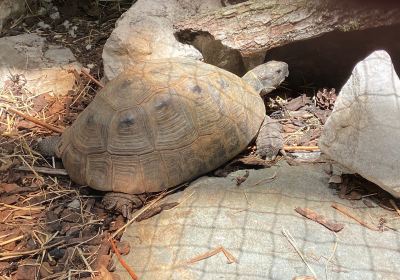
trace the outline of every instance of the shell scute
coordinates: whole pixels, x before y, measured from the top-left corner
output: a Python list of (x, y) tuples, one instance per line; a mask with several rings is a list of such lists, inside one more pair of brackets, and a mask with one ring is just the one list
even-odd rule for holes
[(110, 154), (123, 155), (129, 154), (138, 155), (154, 151), (154, 137), (148, 117), (142, 107), (138, 106), (133, 106), (133, 107), (116, 112), (111, 119), (108, 136), (108, 144), (107, 149)]

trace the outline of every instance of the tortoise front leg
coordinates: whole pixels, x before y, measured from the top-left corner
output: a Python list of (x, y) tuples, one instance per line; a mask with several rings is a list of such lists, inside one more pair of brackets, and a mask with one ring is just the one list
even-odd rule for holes
[(131, 219), (132, 214), (134, 210), (139, 208), (143, 206), (143, 201), (139, 195), (133, 194), (129, 194), (117, 192), (108, 192), (103, 196), (102, 202), (106, 210), (112, 211), (113, 210), (118, 212), (122, 214), (126, 218)]
[(282, 131), (281, 124), (276, 120), (272, 119), (268, 116), (266, 116), (261, 127), (258, 135), (256, 140), (256, 144), (257, 148), (256, 153), (262, 157), (266, 157), (267, 160), (273, 160), (277, 155), (283, 148), (283, 139), (281, 129)]

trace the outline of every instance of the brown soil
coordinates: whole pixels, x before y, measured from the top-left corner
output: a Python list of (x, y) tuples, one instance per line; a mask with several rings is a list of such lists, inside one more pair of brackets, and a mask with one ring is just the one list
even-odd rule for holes
[[(0, 273), (6, 279), (83, 279), (90, 276), (100, 279), (117, 279), (108, 271), (113, 271), (114, 264), (111, 260), (111, 255), (109, 236), (125, 224), (125, 220), (121, 215), (106, 212), (101, 203), (102, 194), (75, 184), (66, 176), (52, 176), (17, 170), (20, 166), (39, 166), (52, 168), (52, 158), (43, 158), (35, 149), (38, 138), (52, 134), (47, 130), (13, 115), (9, 115), (2, 111), (0, 115), (1, 122), (8, 125), (1, 128), (0, 145)], [(115, 23), (126, 7), (117, 6), (115, 1), (103, 6), (89, 6), (96, 1), (53, 1), (59, 8), (61, 17), (54, 21), (48, 16), (29, 14), (17, 23), (10, 22), (1, 36), (10, 36), (30, 32), (46, 37), (49, 43), (61, 44), (71, 49), (79, 62), (84, 66), (93, 65), (91, 72), (96, 79), (102, 79), (102, 48), (114, 27)], [(59, 127), (68, 127), (96, 94), (97, 86), (84, 77), (80, 77), (74, 91), (61, 100), (48, 96), (40, 96), (31, 101), (30, 114), (46, 116), (46, 122)], [(13, 92), (18, 103), (28, 93), (16, 85)], [(63, 23), (66, 19), (77, 28), (74, 34), (69, 33)], [(121, 247), (121, 255), (129, 252), (128, 245), (117, 242), (117, 247)], [(42, 29), (38, 22), (48, 24), (50, 28)], [(56, 167), (61, 167), (61, 162), (55, 161)], [(120, 238), (121, 234), (117, 234), (116, 239)]]

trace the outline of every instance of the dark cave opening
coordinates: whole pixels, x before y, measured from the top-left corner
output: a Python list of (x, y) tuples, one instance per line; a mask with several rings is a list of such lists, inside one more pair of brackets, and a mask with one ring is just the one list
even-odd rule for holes
[(319, 88), (323, 87), (340, 89), (350, 76), (355, 65), (374, 51), (381, 49), (386, 50), (390, 55), (398, 74), (400, 70), (400, 25), (376, 28), (360, 31), (345, 32), (335, 31), (316, 38), (297, 42), (273, 49), (267, 52), (265, 57), (265, 61), (274, 60), (281, 60), (288, 63), (290, 74), (286, 81), (290, 88)]

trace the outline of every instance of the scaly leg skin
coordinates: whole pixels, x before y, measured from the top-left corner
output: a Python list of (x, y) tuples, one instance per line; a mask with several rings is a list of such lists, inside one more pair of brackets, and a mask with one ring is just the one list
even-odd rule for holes
[(104, 204), (105, 209), (110, 211), (113, 210), (118, 212), (122, 214), (126, 219), (131, 219), (133, 211), (143, 206), (143, 201), (139, 195), (134, 194), (130, 194), (115, 192), (109, 192), (104, 195), (102, 200), (103, 206)]
[(257, 151), (256, 149), (256, 154), (262, 157), (264, 157), (268, 160), (274, 160), (279, 152), (283, 149), (283, 137), (281, 131), (281, 127), (280, 123), (276, 120), (272, 119), (268, 116), (266, 116), (261, 127), (258, 135), (256, 141)]

